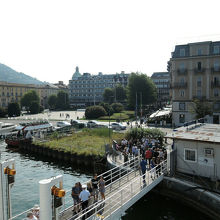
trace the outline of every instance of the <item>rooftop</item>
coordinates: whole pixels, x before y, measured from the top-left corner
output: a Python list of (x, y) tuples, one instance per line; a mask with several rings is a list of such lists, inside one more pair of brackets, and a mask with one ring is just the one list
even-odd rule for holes
[(168, 138), (185, 140), (199, 141), (203, 142), (207, 142), (220, 143), (220, 125), (218, 124), (211, 124), (202, 123), (198, 123), (188, 126), (179, 128), (174, 130), (173, 133), (170, 133), (165, 136)]

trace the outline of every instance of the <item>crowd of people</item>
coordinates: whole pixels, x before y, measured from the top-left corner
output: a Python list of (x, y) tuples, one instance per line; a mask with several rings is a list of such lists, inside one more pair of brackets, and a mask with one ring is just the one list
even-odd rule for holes
[(99, 193), (102, 200), (105, 200), (105, 181), (103, 177), (101, 175), (98, 179), (98, 177), (96, 173), (91, 180), (92, 181), (87, 182), (86, 186), (84, 183), (83, 185), (79, 182), (75, 183), (74, 187), (72, 187), (72, 195), (74, 206), (73, 210), (74, 214), (76, 214), (80, 212), (82, 209), (82, 211), (86, 211), (88, 207), (97, 202), (98, 202), (99, 195)]
[[(112, 146), (115, 151), (121, 152), (124, 156), (124, 162), (128, 162), (129, 158), (133, 158), (137, 156), (141, 156), (142, 159), (140, 163), (140, 169), (142, 173), (145, 184), (145, 174), (147, 170), (151, 170), (155, 167), (157, 168), (152, 171), (155, 171), (156, 175), (158, 175), (160, 171), (160, 163), (167, 158), (167, 152), (165, 148), (161, 145), (160, 141), (156, 138), (156, 139), (152, 138), (152, 139), (143, 137), (145, 138), (139, 139), (134, 139), (128, 140), (126, 139), (122, 139), (120, 143), (113, 141), (113, 145)], [(153, 172), (151, 175), (152, 179), (156, 176)]]

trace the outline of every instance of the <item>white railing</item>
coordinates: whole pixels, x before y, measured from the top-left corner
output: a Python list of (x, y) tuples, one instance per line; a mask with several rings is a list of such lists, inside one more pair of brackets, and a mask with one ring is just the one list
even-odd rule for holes
[[(146, 174), (142, 175), (136, 176), (128, 182), (123, 187), (112, 194), (106, 199), (99, 202), (94, 205), (87, 208), (87, 210), (82, 211), (75, 216), (74, 215), (74, 220), (84, 219), (82, 218), (94, 219), (94, 220), (98, 218), (102, 219), (110, 216), (119, 209), (131, 199), (134, 197), (147, 187), (154, 183), (159, 177), (164, 175), (167, 170), (167, 160), (165, 160), (155, 167), (148, 171), (146, 171)], [(70, 217), (69, 220), (73, 218), (73, 217)]]
[[(98, 175), (98, 178), (102, 176), (105, 180), (106, 192), (105, 194), (106, 196), (113, 191), (125, 183), (122, 182), (122, 177), (127, 177), (127, 181), (131, 180), (130, 179), (130, 175), (133, 171), (135, 177), (136, 176), (138, 172), (139, 175), (139, 169), (140, 157), (138, 156), (133, 158), (132, 158), (128, 161), (124, 163), (119, 166), (105, 172), (100, 175)], [(73, 207), (73, 200), (71, 196), (71, 189), (66, 191), (66, 194), (63, 201), (63, 209), (60, 213), (60, 217), (61, 216), (67, 211), (71, 208)], [(87, 184), (88, 181), (84, 183), (82, 184)]]

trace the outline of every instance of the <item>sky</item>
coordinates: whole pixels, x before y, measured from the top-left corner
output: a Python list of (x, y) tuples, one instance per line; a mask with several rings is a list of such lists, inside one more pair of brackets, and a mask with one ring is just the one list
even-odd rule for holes
[(67, 84), (75, 71), (75, 67), (79, 66), (80, 73), (87, 72), (94, 74), (101, 72), (104, 74), (110, 74), (123, 71), (127, 73), (134, 72), (141, 72), (151, 76), (153, 72), (167, 71), (167, 62), (170, 58), (175, 45), (209, 40), (214, 41), (220, 40), (219, 18), (219, 8), (220, 4), (219, 0), (151, 0), (30, 0), (0, 0), (0, 62), (14, 69), (43, 81), (54, 83), (62, 81)]

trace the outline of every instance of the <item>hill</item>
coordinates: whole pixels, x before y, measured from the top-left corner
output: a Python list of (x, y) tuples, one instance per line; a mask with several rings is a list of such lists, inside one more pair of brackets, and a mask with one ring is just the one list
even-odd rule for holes
[(40, 81), (35, 78), (29, 76), (23, 73), (19, 72), (18, 72), (7, 66), (3, 64), (0, 64), (0, 81), (5, 81), (11, 83), (29, 84), (44, 84), (44, 83)]

